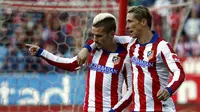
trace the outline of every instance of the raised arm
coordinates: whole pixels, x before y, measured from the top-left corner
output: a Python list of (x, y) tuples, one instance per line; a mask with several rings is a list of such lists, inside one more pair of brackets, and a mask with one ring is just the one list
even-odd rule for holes
[(59, 57), (43, 49), (38, 46), (30, 44), (26, 44), (27, 47), (29, 47), (29, 53), (30, 51), (31, 55), (34, 55), (42, 58), (50, 64), (57, 67), (62, 69), (65, 70), (70, 71), (74, 71), (80, 68), (77, 62), (77, 56), (76, 56), (72, 58), (65, 58)]
[(119, 112), (120, 112), (128, 106), (129, 106), (130, 102), (131, 104), (132, 98), (132, 74), (130, 62), (129, 60), (131, 59), (128, 58), (128, 54), (127, 57), (125, 60), (124, 71), (123, 71), (126, 84), (127, 88), (127, 89), (126, 93), (125, 93), (120, 101), (114, 106), (110, 112), (114, 111)]

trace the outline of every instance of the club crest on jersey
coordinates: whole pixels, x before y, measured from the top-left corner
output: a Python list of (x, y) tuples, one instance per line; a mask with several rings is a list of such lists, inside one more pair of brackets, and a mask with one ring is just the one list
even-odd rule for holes
[(120, 57), (116, 56), (113, 56), (112, 61), (114, 64), (115, 65), (120, 63)]
[(149, 60), (153, 58), (154, 53), (153, 49), (152, 51), (148, 51), (147, 53), (147, 57)]

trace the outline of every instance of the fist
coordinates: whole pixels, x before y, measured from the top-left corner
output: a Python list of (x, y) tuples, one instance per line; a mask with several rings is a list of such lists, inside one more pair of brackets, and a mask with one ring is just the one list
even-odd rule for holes
[(157, 94), (157, 98), (160, 100), (166, 101), (170, 96), (170, 94), (167, 89), (162, 89), (164, 90), (159, 90)]
[(30, 54), (35, 56), (37, 53), (40, 47), (36, 45), (30, 44), (25, 44), (26, 47), (29, 47), (29, 50)]
[(78, 53), (77, 60), (78, 64), (81, 65), (85, 63), (86, 63), (87, 58), (89, 54), (89, 51), (85, 48), (84, 48)]

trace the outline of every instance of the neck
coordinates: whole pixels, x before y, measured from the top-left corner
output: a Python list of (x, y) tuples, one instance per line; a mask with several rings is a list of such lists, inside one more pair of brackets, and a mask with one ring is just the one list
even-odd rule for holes
[(153, 36), (152, 31), (150, 30), (145, 30), (147, 31), (143, 31), (140, 36), (140, 38), (138, 38), (138, 42), (141, 44), (145, 44), (151, 41), (151, 40)]
[(114, 40), (112, 41), (108, 44), (106, 48), (103, 49), (109, 52), (116, 52), (117, 48), (117, 44)]

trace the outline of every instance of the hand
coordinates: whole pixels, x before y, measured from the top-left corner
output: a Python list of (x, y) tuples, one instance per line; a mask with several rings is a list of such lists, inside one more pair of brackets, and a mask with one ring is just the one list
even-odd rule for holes
[(164, 90), (159, 90), (157, 94), (157, 98), (160, 100), (166, 101), (170, 96), (170, 94), (167, 89), (162, 89)]
[(89, 53), (88, 49), (84, 48), (78, 53), (77, 60), (78, 64), (81, 65), (85, 63), (89, 54)]
[(30, 44), (25, 44), (25, 46), (29, 47), (29, 51), (31, 55), (36, 55), (40, 47), (36, 45)]

